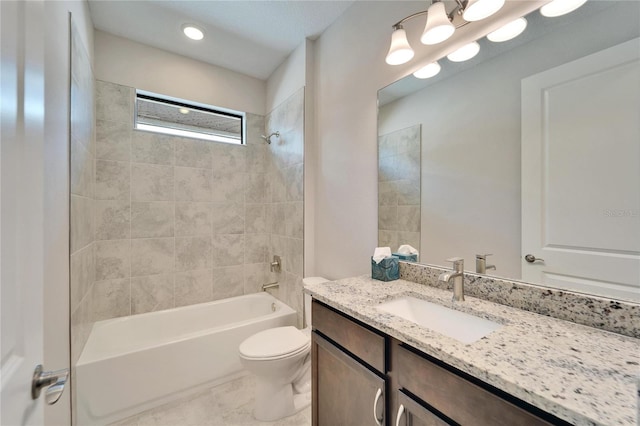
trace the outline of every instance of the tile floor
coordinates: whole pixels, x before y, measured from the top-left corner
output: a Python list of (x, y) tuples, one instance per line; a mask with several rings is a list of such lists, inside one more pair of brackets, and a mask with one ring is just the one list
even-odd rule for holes
[(275, 422), (261, 422), (254, 419), (252, 415), (254, 399), (254, 377), (246, 376), (200, 393), (185, 399), (172, 402), (115, 423), (111, 426), (311, 426), (311, 406), (295, 415)]

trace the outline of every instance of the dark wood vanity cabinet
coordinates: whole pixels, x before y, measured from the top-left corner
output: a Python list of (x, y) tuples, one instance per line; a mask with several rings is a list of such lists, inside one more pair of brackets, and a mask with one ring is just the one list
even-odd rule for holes
[(569, 424), (463, 373), (332, 308), (314, 300), (312, 308), (313, 333), (312, 338), (312, 421), (314, 426), (436, 426), (453, 425), (496, 426), (504, 425), (516, 426), (567, 425)]
[(312, 336), (312, 424), (320, 426), (379, 426), (386, 425), (387, 378), (385, 376), (385, 352), (386, 346), (385, 337), (349, 319), (321, 304), (313, 302), (312, 321), (314, 329)]

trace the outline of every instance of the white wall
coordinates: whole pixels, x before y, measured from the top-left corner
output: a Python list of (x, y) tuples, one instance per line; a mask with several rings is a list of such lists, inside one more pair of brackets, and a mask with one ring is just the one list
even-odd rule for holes
[(263, 115), (265, 114), (266, 82), (258, 79), (223, 68), (208, 64), (135, 42), (100, 31), (95, 31), (95, 73), (96, 79), (107, 81), (152, 92), (195, 101), (206, 104)]
[[(93, 27), (86, 2), (73, 1), (45, 2), (46, 23), (45, 36), (45, 155), (46, 197), (44, 201), (44, 214), (47, 219), (44, 230), (44, 276), (46, 277), (44, 291), (44, 365), (46, 369), (57, 369), (69, 366), (69, 250), (69, 125), (68, 121), (70, 57), (69, 44), (69, 12), (71, 12), (81, 38), (89, 50), (89, 56), (93, 57)], [(71, 411), (70, 398), (70, 382), (62, 398), (56, 405), (50, 406), (45, 404), (45, 423), (52, 425), (71, 424), (70, 415)]]
[(276, 69), (267, 80), (266, 85), (266, 113), (270, 112), (287, 99), (299, 89), (305, 86), (306, 66), (307, 44), (304, 40)]

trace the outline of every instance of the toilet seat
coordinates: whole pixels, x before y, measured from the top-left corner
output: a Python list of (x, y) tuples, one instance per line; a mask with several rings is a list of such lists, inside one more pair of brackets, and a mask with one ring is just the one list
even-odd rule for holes
[(239, 352), (242, 358), (252, 360), (275, 360), (293, 356), (308, 350), (310, 346), (310, 341), (309, 337), (293, 326), (288, 326), (269, 329), (257, 333), (243, 341), (239, 347)]

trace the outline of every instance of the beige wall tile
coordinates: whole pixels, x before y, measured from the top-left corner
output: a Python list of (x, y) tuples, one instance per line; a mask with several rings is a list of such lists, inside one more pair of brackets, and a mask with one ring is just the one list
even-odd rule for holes
[(212, 169), (212, 157), (211, 142), (207, 141), (185, 138), (175, 138), (175, 165), (178, 166)]
[(132, 123), (133, 117), (132, 103), (133, 101), (133, 89), (128, 87), (98, 80), (96, 82), (96, 116), (98, 119), (114, 121), (124, 123)]
[(133, 130), (131, 134), (131, 161), (135, 163), (144, 163), (162, 165), (174, 165), (174, 141), (175, 137), (145, 131)]
[(219, 204), (241, 203), (244, 202), (244, 183), (245, 175), (242, 173), (235, 173), (233, 174), (228, 174), (220, 176), (216, 175), (213, 180), (212, 197), (212, 202)]
[(245, 183), (245, 201), (248, 203), (263, 203), (268, 201), (267, 192), (268, 187), (267, 182), (267, 175), (264, 173), (258, 173), (250, 172), (252, 173), (247, 173)]
[(177, 237), (211, 235), (212, 231), (212, 207), (210, 203), (184, 202), (177, 202), (175, 209), (175, 232)]
[(298, 202), (291, 202), (286, 204), (285, 211), (285, 220), (286, 236), (293, 238), (303, 239), (304, 235), (303, 229), (304, 225), (304, 212), (303, 201)]
[(243, 203), (234, 203), (230, 204), (214, 204), (212, 207), (212, 228), (214, 234), (240, 234), (244, 232), (245, 222), (245, 212)]
[(96, 280), (101, 281), (110, 279), (127, 278), (130, 276), (130, 240), (101, 241), (96, 241), (95, 247)]
[(214, 143), (211, 144), (212, 160), (212, 165), (214, 177), (223, 177), (245, 171), (246, 167), (247, 146), (243, 146), (224, 143)]
[(175, 206), (173, 202), (133, 202), (131, 210), (131, 238), (138, 238), (165, 237), (174, 237), (174, 210)]
[(399, 246), (398, 239), (398, 232), (390, 230), (378, 230), (378, 247), (390, 247), (391, 251), (396, 252)]
[(174, 168), (169, 166), (165, 166), (145, 164), (137, 164), (133, 163), (131, 167), (132, 184), (131, 189), (131, 201), (173, 201), (174, 197)]
[(245, 234), (245, 256), (244, 263), (246, 264), (267, 262), (266, 261), (269, 244), (269, 236), (265, 234)]
[(268, 222), (269, 231), (273, 234), (284, 236), (286, 233), (285, 212), (286, 208), (285, 203), (276, 203), (270, 205), (271, 208), (269, 213)]
[(174, 272), (174, 247), (175, 243), (174, 238), (151, 238), (149, 239), (135, 239), (131, 241), (131, 276), (133, 277)]
[(286, 169), (285, 176), (286, 181), (285, 181), (287, 197), (287, 201), (303, 201), (303, 186), (304, 182), (303, 165), (299, 164)]
[(402, 180), (396, 181), (397, 191), (397, 201), (398, 205), (420, 205), (420, 192), (421, 188), (419, 180)]
[(222, 235), (214, 235), (212, 241), (212, 251), (213, 267), (241, 265), (244, 263), (244, 235), (240, 234), (229, 235), (226, 234)]
[(107, 200), (95, 200), (95, 215), (96, 227), (95, 236), (97, 240), (112, 240), (130, 238), (130, 206), (129, 201)]
[(213, 297), (212, 292), (212, 271), (209, 269), (202, 270), (176, 273), (175, 282), (175, 302), (176, 306), (182, 306), (211, 301)]
[(176, 238), (176, 257), (175, 261), (176, 267), (176, 271), (184, 271), (204, 269), (210, 269), (212, 262), (212, 241), (211, 237), (189, 237), (185, 238)]
[(246, 116), (246, 129), (247, 133), (246, 137), (247, 141), (247, 145), (264, 145), (265, 141), (260, 136), (265, 133), (265, 117), (257, 114), (247, 113)]
[(397, 221), (398, 219), (397, 206), (380, 206), (378, 209), (378, 230), (393, 230), (397, 229)]
[(238, 266), (225, 267), (213, 269), (213, 300), (217, 300), (237, 296), (244, 294), (244, 268), (243, 264)]
[(70, 200), (70, 252), (73, 253), (89, 244), (93, 241), (93, 200), (75, 195), (71, 195)]
[(101, 200), (129, 200), (130, 182), (130, 168), (129, 163), (116, 161), (104, 160), (96, 160), (96, 185), (95, 187), (96, 199)]
[(94, 194), (94, 188), (95, 160), (89, 151), (87, 147), (76, 139), (72, 137), (71, 142), (71, 160), (70, 165), (71, 169), (70, 176), (70, 190), (72, 194), (93, 198)]
[(398, 206), (397, 211), (398, 218), (397, 219), (397, 229), (400, 231), (407, 231), (416, 232), (420, 231), (420, 206)]
[[(267, 143), (259, 145), (251, 145), (246, 147), (246, 171), (254, 173), (263, 173), (267, 171), (267, 157), (268, 147)], [(272, 138), (273, 143), (276, 143), (276, 137)]]
[(98, 321), (113, 318), (131, 315), (130, 280), (126, 279), (101, 281), (96, 282), (92, 290), (92, 300), (91, 321)]
[(130, 161), (131, 126), (127, 123), (102, 120), (96, 120), (96, 159), (124, 161)]
[(289, 272), (298, 276), (303, 276), (303, 240), (291, 238), (286, 238), (286, 249), (287, 253), (286, 256), (285, 269)]
[(72, 312), (77, 309), (81, 301), (89, 291), (95, 280), (95, 268), (94, 245), (90, 244), (83, 249), (75, 253), (70, 256), (70, 309)]
[(267, 225), (266, 204), (247, 204), (245, 207), (245, 233), (252, 234), (264, 234), (268, 233)]
[(207, 169), (202, 169), (179, 167), (175, 167), (176, 197), (176, 201), (193, 201), (208, 202), (212, 201), (212, 171)]
[(131, 315), (174, 308), (174, 274), (160, 274), (141, 277), (135, 277), (131, 279)]
[(264, 263), (257, 264), (244, 264), (244, 294), (249, 294), (258, 292), (262, 291), (261, 289), (262, 285), (267, 283), (269, 281), (267, 279), (268, 265)]
[(384, 182), (379, 182), (378, 187), (378, 206), (393, 206), (398, 204), (398, 196), (397, 181), (386, 181)]

